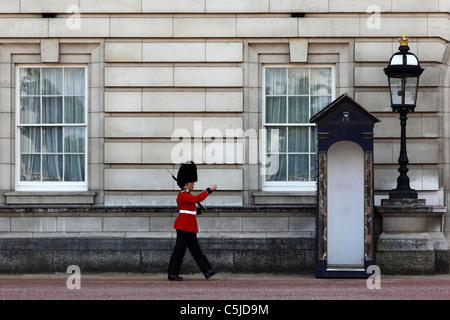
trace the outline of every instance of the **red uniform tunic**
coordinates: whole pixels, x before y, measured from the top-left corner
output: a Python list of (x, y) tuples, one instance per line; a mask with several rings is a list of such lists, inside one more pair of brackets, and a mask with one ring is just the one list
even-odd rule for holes
[(210, 192), (206, 190), (202, 191), (198, 196), (194, 196), (186, 189), (185, 189), (179, 193), (177, 199), (177, 203), (179, 210), (179, 214), (174, 224), (174, 229), (198, 233), (198, 227), (196, 217), (196, 202), (200, 202), (204, 200), (208, 196)]

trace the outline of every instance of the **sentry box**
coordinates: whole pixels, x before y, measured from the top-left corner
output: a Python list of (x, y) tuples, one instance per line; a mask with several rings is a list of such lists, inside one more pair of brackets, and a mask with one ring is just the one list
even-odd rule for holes
[(311, 123), (317, 123), (318, 162), (317, 167), (317, 203), (316, 226), (316, 260), (315, 273), (316, 277), (369, 277), (366, 271), (368, 266), (375, 264), (374, 227), (373, 174), (373, 126), (380, 121), (345, 93), (338, 98), (310, 119)]

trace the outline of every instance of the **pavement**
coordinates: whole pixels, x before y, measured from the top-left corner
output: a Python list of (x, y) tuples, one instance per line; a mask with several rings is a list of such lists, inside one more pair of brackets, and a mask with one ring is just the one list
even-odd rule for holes
[(450, 300), (450, 275), (422, 276), (381, 276), (377, 279), (357, 279), (335, 278), (318, 279), (313, 276), (261, 274), (236, 274), (220, 273), (207, 280), (201, 274), (183, 275), (184, 280), (180, 282), (168, 281), (166, 274), (83, 274), (75, 272), (71, 274), (7, 275), (0, 275), (0, 300), (147, 300), (160, 301), (167, 300), (183, 302), (192, 301), (223, 301), (227, 300), (240, 301), (240, 304), (252, 301), (338, 300)]

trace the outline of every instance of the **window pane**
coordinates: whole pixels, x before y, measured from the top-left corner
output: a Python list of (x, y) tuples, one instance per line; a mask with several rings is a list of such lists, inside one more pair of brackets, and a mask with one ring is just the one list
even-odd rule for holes
[(20, 129), (20, 152), (23, 153), (39, 153), (41, 150), (41, 128), (37, 127), (25, 127)]
[(267, 129), (267, 153), (273, 153), (286, 152), (286, 128), (282, 127), (270, 127), (268, 128)]
[(31, 155), (23, 154), (22, 156), (21, 154), (20, 171), (20, 180), (23, 181), (40, 181), (40, 155)]
[(267, 155), (266, 164), (266, 181), (285, 181), (287, 180), (286, 175), (287, 166), (286, 161), (286, 155), (284, 154), (269, 154)]
[(307, 155), (289, 155), (288, 157), (289, 161), (288, 166), (289, 170), (288, 175), (288, 181), (309, 181), (309, 156)]
[(65, 84), (65, 95), (84, 95), (85, 93), (85, 69), (83, 68), (67, 68), (66, 67), (64, 76)]
[(20, 100), (20, 123), (23, 124), (35, 124), (40, 123), (40, 98), (38, 97), (21, 97)]
[(310, 181), (315, 181), (316, 179), (316, 167), (317, 155), (315, 154), (311, 155), (310, 156), (310, 167), (311, 165), (310, 174)]
[(85, 121), (85, 114), (84, 101), (85, 103), (84, 97), (65, 97), (64, 104), (64, 122), (67, 123), (84, 123)]
[(64, 146), (64, 152), (67, 153), (84, 153), (85, 151), (85, 128), (83, 127), (66, 127), (64, 130), (65, 137)]
[(65, 155), (64, 158), (65, 158), (64, 179), (66, 181), (85, 181), (85, 156), (83, 155)]
[(63, 158), (63, 156), (61, 155), (43, 155), (42, 176), (42, 181), (62, 181)]
[(266, 123), (286, 123), (286, 98), (284, 97), (267, 97), (266, 100)]
[(311, 117), (318, 113), (320, 111), (325, 107), (331, 103), (331, 96), (319, 96), (315, 97), (311, 97)]
[(42, 122), (45, 123), (62, 123), (62, 98), (60, 97), (43, 97), (42, 100)]
[(21, 68), (20, 71), (20, 95), (39, 95), (40, 93), (40, 69), (38, 68)]
[(309, 72), (308, 68), (289, 68), (288, 74), (289, 86), (288, 95), (309, 95)]
[(267, 95), (282, 95), (286, 94), (286, 68), (267, 68), (266, 71), (266, 80), (265, 87), (266, 85), (266, 90), (265, 90)]
[(289, 118), (288, 122), (291, 123), (309, 123), (309, 98), (307, 97), (289, 97)]
[(332, 91), (331, 68), (311, 68), (311, 77), (310, 81), (311, 89), (311, 95), (331, 95)]
[(310, 127), (290, 127), (289, 130), (288, 140), (289, 142), (288, 148), (288, 152), (308, 152), (309, 128)]
[(60, 127), (43, 127), (42, 130), (43, 136), (42, 134), (43, 142), (43, 152), (50, 153), (61, 153), (63, 148), (62, 147), (62, 128)]
[(312, 153), (316, 153), (317, 151), (317, 127), (313, 126), (315, 127), (310, 127), (311, 133), (311, 137), (310, 135), (311, 140), (310, 145), (311, 150), (309, 151)]
[(42, 94), (45, 95), (62, 95), (62, 69), (60, 68), (43, 68), (42, 71), (42, 88), (43, 86)]

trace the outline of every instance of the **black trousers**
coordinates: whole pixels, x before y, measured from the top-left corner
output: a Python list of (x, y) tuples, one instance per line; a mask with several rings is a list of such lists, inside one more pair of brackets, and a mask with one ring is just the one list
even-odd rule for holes
[(175, 275), (179, 275), (184, 256), (187, 248), (188, 248), (200, 269), (203, 274), (212, 268), (211, 264), (203, 254), (200, 248), (197, 237), (196, 233), (187, 231), (177, 230), (177, 235), (176, 244), (173, 251), (169, 264), (168, 269), (168, 274)]

